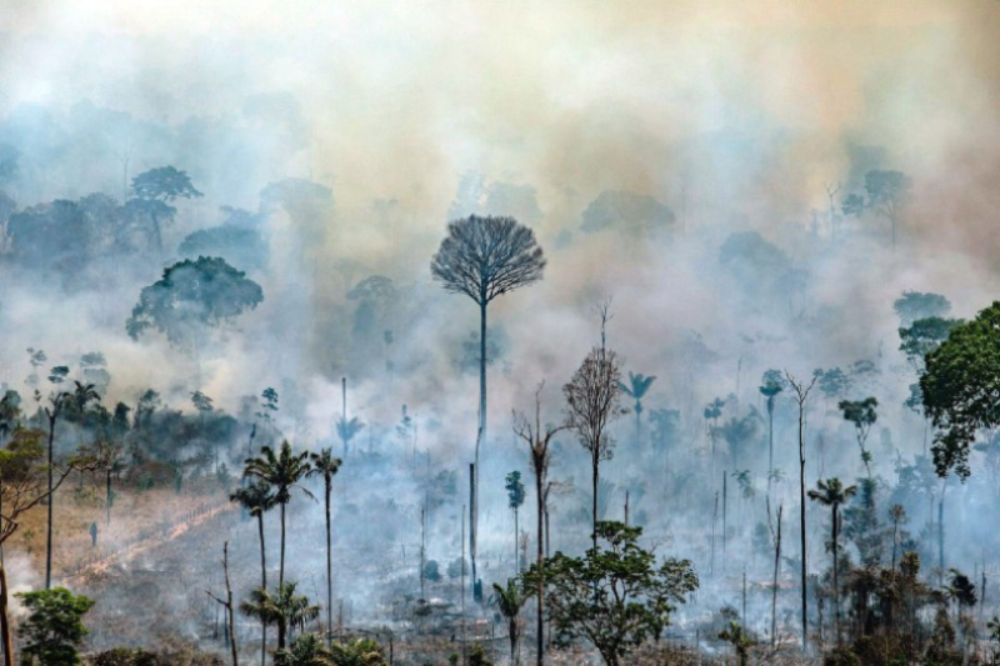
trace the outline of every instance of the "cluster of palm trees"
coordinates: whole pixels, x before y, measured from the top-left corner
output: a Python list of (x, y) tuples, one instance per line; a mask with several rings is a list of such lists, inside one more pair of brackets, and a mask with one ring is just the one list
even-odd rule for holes
[[(331, 503), (332, 481), (342, 462), (329, 448), (316, 452), (294, 452), (288, 441), (283, 441), (277, 451), (268, 446), (262, 447), (259, 455), (246, 460), (243, 474), (245, 483), (231, 495), (231, 500), (238, 503), (253, 517), (257, 519), (261, 562), (261, 583), (240, 606), (242, 612), (259, 620), (262, 624), (261, 663), (266, 661), (267, 628), (274, 624), (277, 628), (277, 648), (279, 653), (285, 650), (292, 639), (294, 631), (319, 616), (320, 607), (310, 604), (306, 596), (297, 593), (296, 582), (285, 581), (286, 529), (286, 508), (295, 489), (314, 499), (311, 492), (301, 484), (306, 477), (319, 476), (323, 478), (326, 529), (327, 575), (327, 642), (332, 641), (332, 576)], [(278, 585), (273, 591), (268, 588), (266, 550), (264, 532), (264, 515), (275, 507), (279, 507), (280, 545)]]

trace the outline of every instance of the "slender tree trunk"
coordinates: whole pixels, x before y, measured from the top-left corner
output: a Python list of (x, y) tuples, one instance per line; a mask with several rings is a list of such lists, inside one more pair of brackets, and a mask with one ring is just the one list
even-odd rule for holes
[(469, 465), (470, 476), (469, 501), (470, 501), (469, 520), (469, 538), (471, 571), (472, 575), (470, 583), (472, 591), (472, 595), (473, 601), (477, 601), (475, 592), (476, 588), (476, 564), (474, 555), (475, 539), (475, 519), (474, 514), (476, 499), (476, 492), (477, 488), (476, 479), (476, 472), (477, 466), (475, 462)]
[(226, 608), (228, 616), (229, 641), (231, 649), (232, 662), (233, 666), (238, 666), (238, 649), (236, 640), (234, 614), (233, 596), (229, 573), (228, 560), (228, 541), (224, 546), (224, 567), (226, 590), (227, 595)]
[(536, 566), (538, 570), (536, 591), (537, 597), (536, 642), (536, 666), (543, 666), (544, 662), (544, 556), (543, 547), (544, 529), (543, 522), (545, 513), (543, 488), (544, 484), (544, 471), (536, 465), (535, 471), (536, 487), (537, 519), (536, 560)]
[(641, 401), (637, 399), (635, 404), (636, 426), (636, 450), (641, 452), (641, 414), (642, 410)]
[(112, 475), (110, 469), (106, 473), (106, 525), (110, 526), (111, 518), (111, 508), (113, 499), (112, 490)]
[(5, 567), (0, 562), (0, 638), (2, 638), (4, 657), (3, 666), (14, 666), (14, 646), (8, 616), (9, 598), (7, 581)]
[(47, 526), (45, 590), (51, 589), (52, 567), (53, 535), (53, 512), (55, 499), (53, 484), (54, 444), (54, 432), (56, 421), (56, 415), (53, 407), (53, 411), (49, 418), (47, 485), (48, 490), (47, 503)]
[(331, 497), (331, 482), (329, 477), (327, 477), (325, 487), (325, 508), (326, 530), (326, 564), (327, 586), (327, 640), (328, 646), (332, 644), (332, 553), (330, 501)]
[(278, 631), (278, 644), (277, 646), (279, 650), (286, 648), (287, 625), (287, 621), (283, 619), (279, 619), (277, 623)]
[(804, 441), (804, 406), (800, 400), (799, 411), (798, 435), (800, 466), (800, 531), (801, 553), (801, 615), (803, 652), (807, 651), (808, 646), (807, 623), (807, 546), (806, 523), (806, 506)]
[(286, 539), (286, 504), (281, 502), (280, 509), (280, 553), (279, 576), (279, 595), (284, 582), (285, 555)]
[(943, 515), (943, 510), (944, 490), (942, 490), (938, 505), (938, 546), (939, 568), (940, 572), (939, 577), (943, 577), (945, 559), (944, 556), (944, 538)]
[(898, 538), (897, 536), (898, 532), (898, 520), (894, 518), (893, 521), (892, 546), (891, 565), (891, 570), (894, 577), (895, 573), (895, 566), (897, 554)]
[(779, 506), (777, 518), (775, 553), (772, 590), (771, 627), (771, 645), (773, 649), (776, 645), (776, 607), (778, 588), (778, 578), (780, 562), (781, 548), (781, 535), (782, 507)]
[(544, 510), (545, 536), (545, 556), (548, 557), (551, 555), (550, 532), (550, 509), (546, 506)]
[(832, 544), (833, 566), (834, 606), (836, 639), (836, 643), (839, 647), (841, 639), (840, 606), (839, 570), (838, 551), (838, 506), (834, 504), (832, 510)]
[(481, 446), (486, 437), (487, 419), (487, 374), (486, 351), (487, 321), (487, 306), (486, 293), (481, 293), (480, 298), (480, 385), (479, 418), (474, 456), (474, 479), (472, 504), (470, 508), (472, 525), (470, 533), (470, 551), (473, 586), (475, 587), (477, 579), (477, 547), (479, 507), (478, 498), (480, 462), (480, 452)]
[(598, 497), (599, 475), (599, 450), (596, 445), (592, 457), (592, 521), (593, 525), (592, 540), (593, 547), (596, 553), (597, 547), (597, 539), (596, 526), (598, 519)]
[(517, 620), (516, 615), (510, 619), (508, 628), (511, 656), (511, 662), (514, 666), (518, 666), (519, 662), (520, 662), (518, 652), (518, 633)]
[[(260, 547), (261, 575), (262, 573), (261, 586), (263, 590), (267, 590), (266, 559), (265, 538), (264, 533), (263, 510), (257, 515)], [(267, 623), (262, 621), (261, 658), (261, 666), (265, 666), (266, 660)]]
[(768, 397), (767, 405), (769, 422), (768, 431), (768, 437), (769, 453), (768, 464), (767, 487), (767, 497), (770, 501), (772, 482), (772, 476), (774, 467), (773, 462), (773, 397)]
[(520, 573), (519, 542), (519, 515), (518, 508), (514, 507), (514, 563), (515, 575)]

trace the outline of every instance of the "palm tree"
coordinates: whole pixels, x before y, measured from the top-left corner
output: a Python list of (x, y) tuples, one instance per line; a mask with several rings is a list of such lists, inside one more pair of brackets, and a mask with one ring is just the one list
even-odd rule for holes
[[(261, 570), (262, 577), (261, 582), (261, 588), (267, 590), (265, 537), (264, 535), (263, 518), (264, 513), (274, 507), (276, 503), (275, 497), (271, 492), (270, 486), (266, 482), (258, 481), (240, 488), (230, 495), (230, 500), (238, 503), (253, 517), (257, 518), (260, 548)], [(266, 642), (267, 624), (262, 622), (261, 664), (264, 666), (266, 659)]]
[(839, 507), (857, 493), (857, 487), (852, 485), (845, 488), (839, 478), (830, 478), (825, 481), (821, 480), (817, 483), (817, 489), (808, 491), (809, 498), (831, 508), (832, 521), (831, 547), (833, 562), (833, 579), (835, 614), (837, 640), (839, 644), (840, 638), (839, 571), (838, 552), (839, 522)]
[(647, 376), (640, 373), (632, 373), (631, 370), (628, 374), (630, 383), (626, 386), (623, 382), (620, 386), (622, 391), (635, 400), (636, 436), (636, 445), (639, 446), (641, 442), (641, 415), (643, 410), (642, 399), (645, 395), (656, 378), (655, 376)]
[(248, 616), (254, 617), (266, 625), (275, 624), (278, 629), (278, 650), (284, 650), (295, 626), (304, 627), (305, 623), (319, 616), (319, 606), (311, 605), (305, 595), (296, 594), (296, 582), (280, 583), (276, 595), (263, 588), (257, 588), (252, 591), (249, 600), (243, 602), (240, 606), (241, 611)]
[(294, 455), (289, 441), (284, 440), (277, 455), (271, 447), (267, 446), (262, 447), (260, 456), (245, 460), (244, 478), (255, 478), (268, 485), (273, 493), (275, 503), (280, 506), (280, 545), (279, 590), (284, 581), (285, 548), (286, 542), (286, 507), (291, 498), (291, 489), (298, 487), (311, 498), (312, 493), (296, 484), (310, 471), (307, 452)]
[(496, 606), (502, 616), (507, 620), (512, 664), (516, 665), (520, 663), (518, 651), (518, 644), (520, 629), (519, 614), (528, 597), (518, 584), (518, 579), (508, 579), (505, 587), (495, 583), (493, 584), (494, 592), (492, 600), (492, 604)]
[(313, 451), (310, 455), (312, 466), (307, 475), (322, 475), (324, 482), (324, 496), (325, 504), (327, 569), (326, 573), (327, 581), (327, 640), (329, 644), (332, 640), (332, 554), (331, 531), (331, 502), (332, 478), (338, 471), (342, 463), (341, 459), (333, 456), (331, 448), (326, 448), (317, 453)]

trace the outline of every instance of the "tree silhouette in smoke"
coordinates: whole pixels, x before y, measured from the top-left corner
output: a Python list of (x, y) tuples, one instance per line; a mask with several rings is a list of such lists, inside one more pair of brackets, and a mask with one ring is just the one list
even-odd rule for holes
[(476, 538), (478, 522), (478, 487), (480, 449), (486, 434), (487, 392), (486, 362), (487, 307), (495, 298), (541, 279), (546, 262), (542, 249), (537, 243), (533, 231), (509, 217), (472, 216), (449, 222), (448, 231), (431, 263), (432, 277), (448, 291), (466, 295), (480, 307), (480, 392), (478, 425), (474, 456), (474, 491), (472, 496), (470, 542), (473, 579), (473, 585), (476, 579)]

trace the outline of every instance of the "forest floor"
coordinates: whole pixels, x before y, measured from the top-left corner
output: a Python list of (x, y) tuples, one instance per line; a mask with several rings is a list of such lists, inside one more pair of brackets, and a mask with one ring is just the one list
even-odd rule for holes
[[(170, 487), (119, 490), (107, 523), (103, 489), (89, 480), (70, 479), (55, 500), (53, 582), (97, 600), (85, 621), (91, 631), (86, 646), (88, 653), (120, 646), (176, 651), (195, 650), (224, 655), (222, 609), (206, 593), (223, 596), (222, 543), (230, 539), (243, 547), (230, 550), (234, 592), (238, 596), (259, 582), (255, 523), (244, 519), (214, 479), (188, 484), (180, 494)], [(336, 555), (348, 578), (379, 579), (379, 595), (393, 602), (366, 609), (386, 616), (384, 626), (338, 614), (334, 622), (336, 634), (346, 636), (369, 635), (392, 651), (395, 665), (447, 664), (450, 654), (462, 654), (463, 632), (467, 649), (481, 643), (500, 665), (508, 662), (507, 636), (489, 608), (469, 606), (464, 629), (454, 606), (442, 600), (455, 596), (454, 582), (445, 580), (428, 586), (427, 595), (431, 602), (426, 618), (415, 619), (411, 587), (415, 576), (401, 563), (387, 576), (374, 571), (368, 558)], [(44, 585), (46, 506), (42, 505), (29, 512), (17, 534), (7, 543), (6, 554), (15, 593)], [(728, 655), (696, 655), (688, 648), (664, 643), (629, 661), (635, 664), (723, 664)], [(241, 651), (249, 661), (259, 653), (260, 626), (241, 615), (235, 620)], [(548, 662), (557, 666), (599, 663), (594, 654), (581, 650), (552, 652)], [(301, 581), (301, 590), (315, 600), (321, 598), (322, 577), (310, 576)], [(803, 663), (783, 654), (756, 658), (752, 663)], [(522, 659), (533, 656), (531, 637), (523, 637)], [(89, 528), (96, 522), (98, 531), (97, 545), (93, 545)], [(322, 631), (323, 614), (310, 630)], [(270, 565), (274, 566), (277, 548), (272, 546)], [(302, 532), (310, 542), (319, 535)]]

